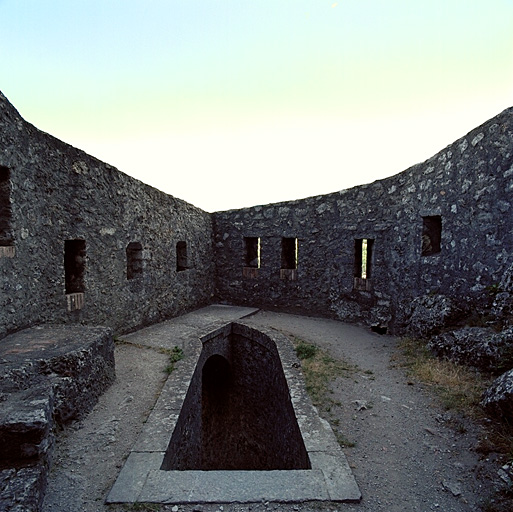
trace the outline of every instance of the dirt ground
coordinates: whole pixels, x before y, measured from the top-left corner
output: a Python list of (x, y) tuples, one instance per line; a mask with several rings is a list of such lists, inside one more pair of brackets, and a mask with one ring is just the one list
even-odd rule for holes
[(499, 461), (492, 456), (482, 457), (475, 451), (480, 435), (480, 426), (443, 410), (430, 392), (393, 364), (392, 358), (397, 352), (397, 338), (372, 333), (365, 329), (331, 320), (260, 311), (249, 319), (252, 323), (269, 326), (315, 344), (356, 367), (350, 377), (337, 378), (330, 383), (332, 406), (319, 413), (336, 424), (335, 429), (353, 446), (344, 450), (363, 497), (359, 504), (313, 503), (289, 504), (263, 503), (251, 504), (106, 506), (103, 502), (154, 404), (166, 377), (167, 356), (155, 350), (127, 344), (118, 344), (116, 348), (116, 380), (89, 415), (59, 433), (43, 512), (70, 511), (90, 512), (152, 510), (193, 512), (230, 511), (236, 512), (274, 510), (298, 511), (399, 512), (439, 510), (444, 512), (477, 511), (489, 506), (496, 488), (503, 484), (498, 475)]

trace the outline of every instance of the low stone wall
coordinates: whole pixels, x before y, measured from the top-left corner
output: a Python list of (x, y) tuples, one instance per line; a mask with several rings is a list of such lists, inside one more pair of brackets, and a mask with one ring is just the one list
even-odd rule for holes
[(260, 471), (310, 469), (310, 463), (293, 408), (282, 364), (275, 342), (262, 332), (239, 323), (232, 323), (202, 338), (203, 347), (161, 469), (170, 470), (256, 470)]
[(55, 427), (81, 417), (90, 411), (103, 391), (111, 384), (115, 377), (114, 360), (114, 344), (110, 330), (105, 328), (69, 326), (49, 326), (32, 328), (7, 336), (0, 345), (0, 489), (0, 510), (7, 512), (11, 510), (39, 510), (46, 489), (47, 475), (51, 461)]

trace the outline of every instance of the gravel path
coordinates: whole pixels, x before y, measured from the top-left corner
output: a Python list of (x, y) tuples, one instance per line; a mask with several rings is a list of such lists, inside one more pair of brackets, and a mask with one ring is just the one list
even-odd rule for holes
[(91, 512), (110, 510), (103, 503), (155, 402), (167, 376), (164, 372), (168, 360), (167, 356), (155, 350), (126, 344), (116, 345), (115, 355), (116, 363), (116, 381), (101, 397), (93, 411), (82, 420), (65, 429), (58, 437), (49, 480), (49, 484), (44, 503), (43, 512)]
[(343, 404), (331, 410), (329, 415), (323, 410), (320, 415), (337, 420), (345, 437), (356, 445), (344, 450), (363, 496), (362, 502), (357, 505), (344, 505), (343, 510), (402, 512), (439, 510), (449, 512), (478, 510), (492, 489), (489, 475), (495, 473), (491, 461), (482, 460), (474, 450), (478, 442), (479, 428), (466, 420), (444, 411), (434, 402), (434, 397), (393, 364), (391, 358), (397, 351), (397, 338), (379, 335), (357, 327), (330, 320), (261, 312), (251, 320), (268, 325), (316, 344), (326, 350), (334, 357), (356, 365), (359, 370), (349, 378), (340, 378), (332, 383), (332, 400)]
[(338, 378), (331, 382), (332, 400), (341, 406), (332, 406), (330, 411), (320, 411), (322, 415), (338, 424), (337, 429), (355, 446), (344, 450), (363, 496), (360, 504), (307, 504), (289, 505), (266, 503), (248, 505), (232, 504), (216, 505), (143, 507), (105, 506), (103, 502), (115, 479), (158, 395), (166, 377), (167, 357), (154, 349), (120, 343), (116, 348), (116, 381), (101, 398), (94, 410), (85, 418), (59, 434), (43, 512), (68, 511), (94, 512), (140, 510), (157, 510), (177, 512), (244, 511), (284, 510), (297, 511), (321, 510), (326, 511), (393, 512), (426, 511), (437, 510), (446, 512), (477, 511), (493, 489), (497, 475), (497, 468), (490, 459), (481, 459), (474, 449), (478, 442), (479, 426), (443, 411), (421, 385), (409, 379), (402, 369), (395, 367), (390, 359), (396, 351), (396, 338), (372, 333), (365, 329), (330, 320), (266, 312), (260, 312), (250, 318), (251, 323), (269, 326), (316, 344), (330, 352), (332, 356), (358, 366), (349, 378)]

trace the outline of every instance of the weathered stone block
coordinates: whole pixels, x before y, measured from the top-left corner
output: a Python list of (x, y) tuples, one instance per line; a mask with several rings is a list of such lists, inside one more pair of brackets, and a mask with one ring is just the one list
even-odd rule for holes
[(428, 348), (439, 357), (446, 358), (457, 363), (496, 373), (500, 372), (513, 367), (513, 328), (508, 328), (502, 332), (498, 333), (489, 328), (475, 327), (467, 327), (436, 336), (429, 341)]
[(6, 337), (0, 347), (0, 354), (5, 360), (5, 367), (0, 370), (0, 391), (24, 390), (44, 378), (52, 389), (54, 404), (52, 413), (59, 425), (90, 411), (103, 391), (108, 387), (115, 377), (114, 358), (114, 343), (110, 329), (97, 327), (73, 326), (46, 326), (27, 329)]
[(54, 421), (61, 425), (73, 418), (79, 418), (91, 410), (99, 396), (114, 379), (114, 344), (110, 329), (80, 326), (44, 326), (24, 330), (5, 338), (0, 345), (0, 460), (5, 471), (0, 472), (0, 510), (12, 512), (39, 511), (44, 494), (53, 443), (53, 433)]
[(3, 401), (0, 410), (0, 459), (5, 465), (10, 462), (17, 464), (28, 459), (37, 459), (46, 456), (52, 444), (53, 410), (53, 393), (49, 383), (44, 382), (39, 385), (29, 389), (9, 394), (7, 399)]
[(16, 469), (12, 469), (0, 470), (0, 510), (3, 512), (40, 512), (47, 484), (47, 471), (48, 469), (46, 465), (38, 465)]
[(482, 398), (481, 405), (492, 415), (511, 421), (513, 420), (513, 368), (496, 379), (488, 389), (484, 393)]
[(438, 332), (458, 315), (458, 311), (451, 299), (443, 295), (435, 294), (437, 295), (426, 295), (413, 299), (410, 308), (410, 315), (406, 325), (406, 331), (415, 336), (425, 337)]

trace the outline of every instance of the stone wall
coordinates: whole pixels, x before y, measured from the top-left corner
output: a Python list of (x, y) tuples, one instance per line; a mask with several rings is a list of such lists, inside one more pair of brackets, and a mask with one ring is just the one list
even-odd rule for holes
[[(231, 303), (316, 314), (390, 328), (396, 332), (403, 330), (411, 313), (411, 300), (416, 297), (437, 294), (451, 298), (462, 312), (490, 306), (490, 290), (500, 282), (503, 274), (513, 260), (513, 109), (510, 108), (471, 132), (426, 161), (390, 178), (327, 195), (269, 205), (215, 213), (214, 221), (218, 299)], [(281, 253), (292, 244), (282, 238), (297, 239), (297, 267), (292, 269)], [(366, 240), (370, 249), (366, 275), (362, 275), (362, 240)], [(260, 239), (260, 261), (249, 259), (255, 254), (256, 239)], [(340, 172), (352, 172), (342, 167)]]
[(0, 336), (31, 325), (50, 322), (106, 325), (117, 332), (131, 330), (212, 302), (213, 298), (222, 302), (327, 316), (401, 333), (416, 319), (415, 305), (439, 301), (451, 305), (446, 321), (454, 321), (454, 312), (488, 311), (508, 269), (513, 263), (512, 195), (513, 189), (513, 109), (506, 110), (424, 162), (384, 180), (318, 197), (210, 214), (129, 177), (110, 166), (42, 132), (25, 122), (0, 92)]
[(41, 510), (53, 453), (55, 431), (71, 421), (82, 418), (94, 407), (99, 397), (115, 378), (114, 359), (114, 343), (110, 329), (94, 327), (60, 325), (29, 328), (5, 337), (0, 345), (0, 454), (0, 510), (5, 512)]
[(214, 262), (212, 252), (212, 222), (209, 214), (181, 200), (165, 194), (54, 138), (24, 121), (0, 92), (0, 338), (12, 331), (40, 323), (80, 323), (109, 326), (119, 333), (210, 303), (213, 293)]

